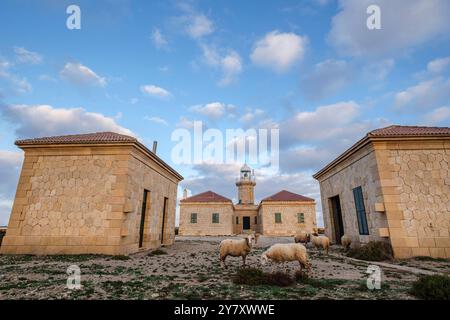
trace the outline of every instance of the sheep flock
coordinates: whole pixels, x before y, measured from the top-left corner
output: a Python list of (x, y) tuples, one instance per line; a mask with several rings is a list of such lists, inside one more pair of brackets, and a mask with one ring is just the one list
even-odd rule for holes
[[(268, 262), (283, 263), (285, 262), (298, 261), (300, 270), (306, 269), (307, 273), (311, 271), (311, 265), (308, 256), (307, 244), (310, 242), (315, 250), (319, 249), (327, 255), (330, 247), (330, 239), (326, 236), (322, 235), (318, 235), (317, 230), (313, 230), (309, 233), (302, 231), (295, 235), (293, 243), (276, 243), (271, 246), (261, 254), (260, 262), (262, 266)], [(221, 242), (219, 246), (220, 258), (220, 264), (226, 268), (225, 261), (228, 256), (235, 257), (242, 257), (243, 265), (245, 267), (246, 258), (257, 243), (259, 235), (258, 233), (252, 233), (241, 239), (226, 239)], [(341, 239), (341, 244), (345, 250), (349, 250), (351, 243), (351, 238), (347, 235), (343, 235)]]

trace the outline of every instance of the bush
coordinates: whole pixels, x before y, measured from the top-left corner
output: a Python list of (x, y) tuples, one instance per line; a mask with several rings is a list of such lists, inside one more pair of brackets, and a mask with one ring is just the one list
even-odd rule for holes
[(450, 300), (450, 277), (445, 275), (431, 275), (427, 276), (424, 276), (420, 278), (414, 283), (410, 293), (418, 298), (426, 300)]
[(124, 255), (114, 255), (116, 256), (112, 256), (111, 259), (114, 260), (127, 260), (132, 259), (128, 256)]
[(359, 248), (354, 248), (349, 250), (347, 256), (358, 259), (370, 261), (374, 261), (393, 260), (393, 255), (392, 248), (390, 244), (386, 242), (376, 241), (371, 241), (363, 246)]
[(161, 249), (157, 249), (152, 251), (149, 253), (149, 256), (162, 255), (168, 254), (167, 253), (167, 252)]
[(239, 269), (233, 279), (233, 283), (237, 284), (254, 285), (268, 285), (284, 287), (289, 286), (295, 283), (295, 279), (288, 274), (282, 272), (266, 273), (259, 269), (255, 268), (243, 268)]

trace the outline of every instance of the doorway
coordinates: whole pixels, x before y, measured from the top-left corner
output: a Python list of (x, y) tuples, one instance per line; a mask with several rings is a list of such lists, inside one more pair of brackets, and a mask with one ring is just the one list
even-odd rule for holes
[(144, 190), (142, 206), (141, 212), (141, 216), (139, 234), (139, 248), (142, 248), (143, 244), (144, 237), (145, 223), (146, 214), (147, 208), (147, 202), (149, 190)]
[(164, 233), (165, 225), (166, 215), (167, 217), (166, 212), (168, 208), (168, 198), (166, 197), (164, 197), (163, 211), (162, 215), (162, 219), (161, 236), (161, 244), (165, 243), (164, 242)]
[(248, 216), (244, 216), (243, 219), (243, 229), (245, 230), (249, 230), (250, 228), (250, 217)]
[(341, 244), (341, 238), (344, 234), (344, 230), (340, 200), (339, 196), (335, 196), (331, 198), (330, 197), (331, 213), (331, 214), (333, 222), (335, 238), (336, 244)]

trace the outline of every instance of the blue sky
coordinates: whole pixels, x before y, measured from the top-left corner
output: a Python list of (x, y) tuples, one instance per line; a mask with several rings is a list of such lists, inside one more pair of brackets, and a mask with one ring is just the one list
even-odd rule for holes
[[(370, 130), (392, 124), (450, 126), (450, 25), (448, 21), (450, 2), (445, 0), (395, 0), (223, 1), (16, 1), (2, 0), (0, 8), (0, 225), (7, 223), (23, 155), (12, 143), (18, 138), (99, 131), (114, 131), (134, 135), (150, 146), (153, 140), (159, 140), (158, 154), (186, 177), (182, 184), (194, 193), (211, 189), (231, 198), (236, 198), (234, 180), (241, 163), (178, 165), (171, 162), (171, 151), (175, 144), (170, 138), (176, 128), (190, 128), (194, 120), (201, 120), (206, 127), (223, 130), (230, 128), (280, 128), (280, 171), (276, 173), (256, 169), (257, 179), (256, 195), (258, 199), (284, 189), (320, 199), (318, 185), (310, 176)], [(68, 30), (66, 9), (72, 3), (81, 8), (81, 30)], [(366, 9), (372, 3), (381, 8), (381, 30), (368, 30)]]

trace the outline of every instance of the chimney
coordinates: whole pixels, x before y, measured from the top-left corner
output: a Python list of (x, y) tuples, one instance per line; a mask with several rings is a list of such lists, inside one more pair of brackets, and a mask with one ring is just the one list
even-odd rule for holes
[(158, 142), (156, 141), (155, 142), (154, 140), (153, 145), (152, 151), (155, 155), (157, 151), (157, 146)]
[(183, 199), (186, 199), (188, 194), (187, 188), (184, 188), (183, 193)]

